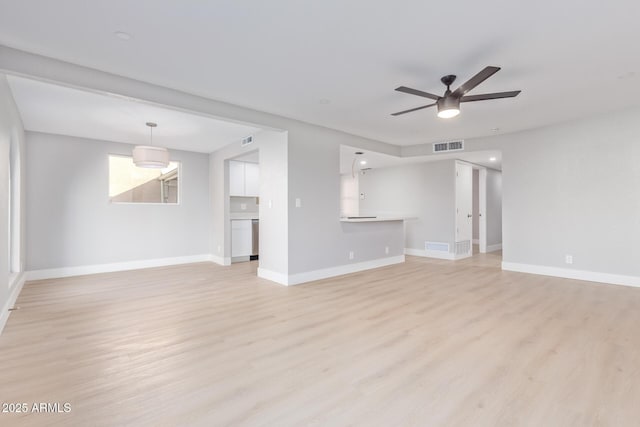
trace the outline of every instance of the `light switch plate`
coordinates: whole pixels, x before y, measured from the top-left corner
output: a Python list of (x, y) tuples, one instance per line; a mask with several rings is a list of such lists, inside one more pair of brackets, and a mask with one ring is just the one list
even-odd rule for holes
[(302, 205), (301, 200), (300, 198), (296, 198), (295, 201), (295, 206), (296, 208), (300, 208)]

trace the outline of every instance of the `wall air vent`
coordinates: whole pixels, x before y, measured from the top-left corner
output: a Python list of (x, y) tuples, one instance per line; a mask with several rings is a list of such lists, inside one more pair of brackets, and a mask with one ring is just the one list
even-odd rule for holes
[(253, 143), (253, 136), (249, 136), (247, 137), (242, 139), (241, 144), (242, 147), (246, 146), (252, 143)]
[(455, 254), (458, 255), (462, 255), (471, 254), (471, 241), (469, 240), (463, 240), (465, 241), (455, 242)]
[(435, 251), (448, 253), (449, 251), (449, 244), (444, 242), (434, 242), (426, 241), (425, 244), (425, 250), (428, 251)]
[(433, 152), (436, 153), (454, 151), (460, 151), (464, 150), (464, 140), (459, 140), (457, 141), (453, 141), (437, 143), (433, 143)]

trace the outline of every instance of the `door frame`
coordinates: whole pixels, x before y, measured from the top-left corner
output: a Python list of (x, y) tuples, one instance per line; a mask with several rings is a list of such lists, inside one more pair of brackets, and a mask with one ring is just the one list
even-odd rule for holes
[[(468, 167), (471, 171), (469, 186), (470, 186), (469, 196), (470, 200), (468, 200), (470, 209), (472, 212), (473, 200), (473, 191), (472, 187), (473, 183), (473, 170), (475, 165), (469, 162), (457, 159), (455, 160), (455, 171), (454, 175), (455, 183), (455, 191), (454, 195), (455, 203), (454, 216), (455, 230), (454, 248), (453, 252), (456, 259), (460, 259), (470, 257), (473, 255), (473, 218), (471, 218), (471, 232), (468, 241), (468, 248), (463, 246), (459, 248), (458, 245), (468, 240), (460, 240), (460, 232), (461, 222), (464, 217), (460, 215), (460, 207), (459, 203), (460, 189), (460, 180), (459, 171), (461, 166)], [(465, 248), (467, 252), (461, 253), (457, 252), (461, 248)], [(463, 220), (468, 222), (468, 217)]]
[(478, 208), (479, 212), (479, 219), (478, 223), (479, 231), (478, 235), (479, 239), (479, 253), (487, 253), (487, 218), (486, 214), (487, 196), (487, 171), (486, 167), (477, 166), (479, 171), (478, 178), (479, 180), (478, 185), (479, 191), (478, 196), (479, 204)]

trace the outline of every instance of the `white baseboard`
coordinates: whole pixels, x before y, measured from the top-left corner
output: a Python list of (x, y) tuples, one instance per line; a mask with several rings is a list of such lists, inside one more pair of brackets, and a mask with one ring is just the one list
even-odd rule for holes
[(38, 280), (58, 278), (101, 273), (122, 271), (165, 266), (211, 261), (215, 262), (212, 254), (202, 254), (199, 255), (143, 260), (104, 264), (47, 269), (27, 271), (26, 276), (26, 280)]
[(26, 274), (23, 272), (17, 275), (14, 279), (13, 283), (9, 286), (10, 292), (9, 297), (6, 303), (2, 308), (2, 312), (0, 314), (0, 334), (1, 334), (8, 319), (11, 312), (8, 310), (13, 307), (23, 287), (26, 280)]
[(595, 282), (636, 287), (640, 287), (640, 277), (588, 271), (554, 267), (516, 263), (506, 262), (502, 262), (502, 270), (549, 276)]
[(486, 251), (487, 253), (495, 251), (502, 250), (502, 243), (498, 243), (500, 244), (488, 245), (487, 244)]
[(257, 270), (257, 276), (261, 278), (275, 282), (279, 284), (287, 286), (288, 284), (288, 276), (285, 274), (276, 272), (259, 267)]
[(258, 268), (258, 276), (287, 286), (296, 285), (318, 280), (339, 276), (362, 271), (386, 266), (405, 262), (405, 255), (399, 255), (351, 264), (344, 265), (317, 270), (289, 275), (270, 271), (262, 268)]
[(458, 260), (471, 257), (473, 254), (461, 254), (457, 255), (451, 252), (435, 251), (426, 250), (410, 248), (405, 248), (405, 254), (408, 255), (431, 258), (449, 260)]
[(229, 257), (223, 257), (215, 255), (210, 255), (210, 260), (215, 263), (223, 266), (227, 266), (231, 265), (231, 258)]

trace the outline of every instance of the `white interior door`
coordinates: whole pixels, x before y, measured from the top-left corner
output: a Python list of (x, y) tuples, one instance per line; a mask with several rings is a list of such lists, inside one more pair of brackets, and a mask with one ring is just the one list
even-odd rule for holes
[(472, 165), (460, 162), (456, 162), (456, 244), (455, 253), (457, 256), (464, 255), (471, 255), (472, 251), (473, 221), (473, 174)]
[(487, 214), (486, 216), (487, 194), (486, 188), (487, 184), (487, 171), (485, 168), (481, 168), (479, 172), (479, 242), (479, 253), (486, 253), (487, 249)]

